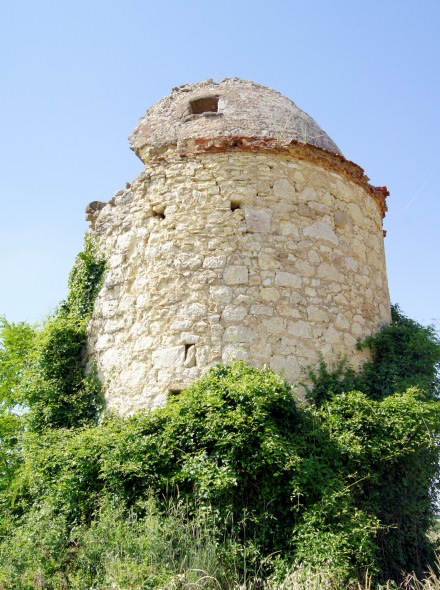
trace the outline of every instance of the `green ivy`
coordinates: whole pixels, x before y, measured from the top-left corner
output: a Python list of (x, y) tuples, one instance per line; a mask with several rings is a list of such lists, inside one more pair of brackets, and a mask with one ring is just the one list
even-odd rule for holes
[[(80, 429), (51, 429), (26, 435), (15, 510), (22, 511), (21, 531), (28, 517), (36, 520), (39, 509), (63, 520), (63, 538), (70, 539), (75, 526), (87, 527), (98, 518), (100, 507), (106, 498), (141, 520), (146, 517), (145, 500), (153, 495), (162, 514), (173, 504), (184, 502), (189, 521), (205, 516), (220, 559), (227, 565), (240, 551), (246, 554), (246, 567), (269, 575), (276, 554), (288, 564), (297, 561), (314, 568), (325, 567), (342, 586), (352, 579), (361, 578), (367, 570), (398, 578), (402, 569), (422, 570), (430, 561), (431, 550), (425, 534), (432, 521), (432, 485), (438, 475), (438, 451), (436, 440), (440, 432), (439, 403), (425, 400), (415, 389), (377, 401), (358, 391), (336, 396), (317, 407), (299, 408), (287, 382), (269, 370), (259, 370), (241, 363), (213, 368), (201, 380), (171, 400), (167, 407), (126, 418), (111, 416), (98, 425)], [(15, 544), (13, 529), (8, 538), (8, 552)]]
[(403, 392), (410, 387), (416, 387), (424, 394), (426, 399), (438, 399), (440, 395), (440, 340), (433, 326), (424, 326), (406, 317), (396, 304), (392, 309), (392, 321), (390, 325), (385, 325), (374, 335), (366, 338), (358, 343), (358, 349), (369, 348), (372, 360), (368, 360), (358, 372), (354, 371), (347, 358), (342, 359), (333, 367), (329, 368), (322, 357), (317, 371), (311, 370), (308, 375), (312, 383), (307, 392), (308, 398), (318, 405), (335, 394), (356, 390), (362, 391), (373, 399), (380, 400), (397, 392)]
[(86, 327), (93, 310), (94, 301), (100, 289), (105, 269), (105, 261), (97, 252), (96, 243), (87, 235), (83, 251), (78, 256), (69, 277), (69, 290), (67, 298), (40, 328), (22, 324), (10, 324), (4, 320), (0, 328), (2, 347), (0, 351), (0, 402), (5, 408), (16, 412), (17, 404), (21, 405), (28, 429), (39, 431), (45, 428), (69, 428), (95, 423), (102, 407), (101, 385), (93, 367), (87, 367), (86, 342)]

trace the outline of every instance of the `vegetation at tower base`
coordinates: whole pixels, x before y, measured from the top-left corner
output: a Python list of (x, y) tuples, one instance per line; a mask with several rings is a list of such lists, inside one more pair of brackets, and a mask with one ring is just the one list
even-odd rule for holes
[(372, 360), (356, 375), (345, 362), (332, 371), (322, 363), (320, 373), (313, 376), (312, 405), (299, 405), (285, 380), (268, 369), (259, 370), (240, 363), (216, 367), (178, 396), (172, 396), (167, 407), (126, 418), (108, 415), (99, 422), (100, 388), (95, 376), (85, 375), (84, 345), (86, 324), (106, 265), (97, 258), (93, 244), (88, 240), (71, 273), (68, 298), (40, 329), (3, 322), (0, 361), (1, 414), (0, 419), (0, 586), (6, 589), (119, 588), (235, 587), (265, 578), (288, 589), (294, 572), (314, 572), (325, 580), (316, 587), (347, 587), (350, 581), (374, 574), (378, 580), (398, 579), (402, 570), (420, 572), (433, 560), (426, 534), (433, 520), (434, 486), (438, 478), (438, 437), (440, 433), (437, 371), (440, 358), (440, 346), (434, 331), (406, 318), (397, 308), (393, 314), (393, 323), (365, 342), (372, 350)]
[(380, 400), (396, 392), (402, 392), (411, 387), (417, 387), (424, 395), (426, 399), (440, 399), (440, 341), (433, 326), (424, 326), (405, 316), (398, 306), (394, 305), (391, 309), (392, 313), (392, 323), (381, 328), (378, 333), (359, 342), (358, 348), (370, 348), (372, 359), (365, 363), (360, 371), (356, 373), (350, 366), (348, 359), (343, 359), (330, 370), (322, 359), (318, 371), (310, 371), (308, 375), (313, 385), (308, 390), (308, 397), (317, 405), (339, 393), (355, 390), (363, 391), (372, 399)]

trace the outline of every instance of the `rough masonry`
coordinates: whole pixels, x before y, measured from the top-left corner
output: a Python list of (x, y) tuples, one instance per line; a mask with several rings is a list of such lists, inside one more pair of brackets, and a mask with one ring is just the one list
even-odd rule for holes
[(320, 353), (330, 364), (346, 354), (354, 364), (364, 361), (366, 352), (356, 351), (356, 342), (391, 320), (384, 251), (382, 223), (387, 188), (371, 186), (360, 167), (344, 158), (336, 145), (307, 114), (285, 97), (267, 87), (232, 77), (217, 84), (212, 81), (181, 86), (148, 110), (131, 137), (132, 148), (145, 163), (144, 172), (125, 190), (119, 191), (109, 203), (92, 203), (87, 209), (92, 231), (108, 259), (108, 269), (88, 331), (88, 349), (106, 386), (107, 405), (123, 414), (166, 403), (167, 397), (180, 391), (214, 364), (239, 359), (283, 373), (293, 385), (303, 378), (305, 368), (318, 362)]

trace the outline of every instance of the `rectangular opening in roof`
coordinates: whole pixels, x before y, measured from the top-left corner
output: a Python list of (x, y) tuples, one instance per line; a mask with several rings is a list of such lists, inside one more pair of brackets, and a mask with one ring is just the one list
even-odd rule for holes
[(207, 112), (218, 112), (218, 108), (219, 96), (211, 96), (209, 97), (205, 97), (197, 99), (190, 101), (190, 108), (191, 114), (201, 114)]

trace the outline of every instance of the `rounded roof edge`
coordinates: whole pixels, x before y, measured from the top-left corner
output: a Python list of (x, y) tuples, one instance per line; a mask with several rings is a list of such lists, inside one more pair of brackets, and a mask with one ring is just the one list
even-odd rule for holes
[(141, 149), (147, 146), (155, 149), (172, 144), (180, 145), (191, 139), (225, 137), (249, 137), (275, 139), (283, 142), (293, 140), (309, 144), (341, 155), (340, 149), (312, 118), (288, 98), (266, 86), (250, 81), (237, 78), (227, 78), (218, 83), (212, 80), (184, 85), (173, 89), (171, 94), (161, 99), (151, 107), (139, 121), (130, 138), (131, 147), (139, 156)]

